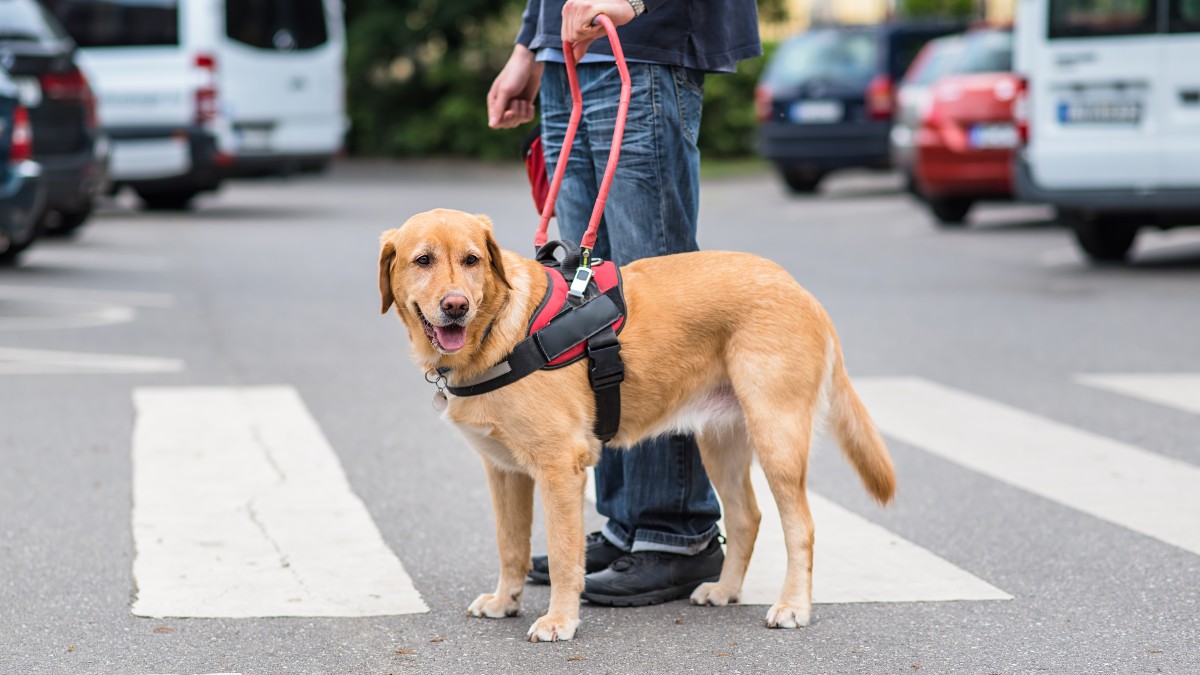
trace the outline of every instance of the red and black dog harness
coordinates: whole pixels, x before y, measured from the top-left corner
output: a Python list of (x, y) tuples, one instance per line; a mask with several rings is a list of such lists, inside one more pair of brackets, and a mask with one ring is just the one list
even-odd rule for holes
[[(572, 293), (568, 277), (575, 277), (580, 263), (580, 249), (568, 242), (552, 241), (538, 249), (537, 260), (543, 264), (549, 282), (546, 293), (528, 325), (526, 338), (517, 344), (506, 358), (470, 382), (445, 388), (455, 396), (474, 396), (494, 391), (542, 369), (555, 369), (577, 362), (586, 356), (589, 361), (589, 380), (596, 402), (595, 435), (604, 443), (616, 435), (620, 420), (620, 385), (624, 379), (624, 365), (619, 355), (620, 345), (617, 336), (625, 324), (626, 310), (619, 270), (612, 261), (590, 261), (591, 276), (583, 293)], [(560, 262), (554, 255), (559, 247), (566, 253)]]

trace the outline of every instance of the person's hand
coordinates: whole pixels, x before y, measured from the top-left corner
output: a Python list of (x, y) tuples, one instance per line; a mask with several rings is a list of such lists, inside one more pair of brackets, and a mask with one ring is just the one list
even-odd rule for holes
[(543, 65), (537, 62), (534, 53), (525, 46), (518, 44), (506, 64), (493, 83), (487, 97), (488, 123), (491, 128), (512, 128), (533, 120), (535, 115), (534, 100), (538, 92)]
[(562, 11), (562, 25), (561, 34), (563, 42), (574, 43), (574, 54), (576, 61), (582, 58), (590, 44), (606, 34), (603, 26), (591, 24), (600, 13), (608, 16), (616, 26), (627, 24), (635, 18), (634, 9), (628, 0), (567, 0)]

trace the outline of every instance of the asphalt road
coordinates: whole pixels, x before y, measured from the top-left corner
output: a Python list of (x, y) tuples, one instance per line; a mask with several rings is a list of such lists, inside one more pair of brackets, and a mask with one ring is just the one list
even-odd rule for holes
[[(408, 359), (405, 333), (394, 317), (380, 317), (376, 283), (377, 235), (418, 211), (446, 206), (492, 215), (503, 247), (527, 252), (536, 222), (521, 167), (354, 164), (321, 178), (233, 185), (189, 214), (142, 213), (123, 201), (100, 213), (75, 241), (38, 244), (20, 269), (0, 271), (0, 673), (493, 673), (497, 672), (1114, 673), (1200, 673), (1200, 510), (1187, 485), (1200, 471), (1200, 349), (1200, 229), (1144, 236), (1133, 265), (1090, 268), (1041, 207), (981, 207), (966, 230), (938, 230), (887, 175), (834, 178), (818, 198), (789, 198), (768, 173), (707, 180), (702, 191), (701, 246), (757, 252), (781, 263), (825, 304), (840, 331), (848, 365), (889, 440), (901, 485), (894, 507), (872, 505), (838, 451), (822, 442), (813, 459), (810, 487), (854, 520), (916, 547), (1004, 598), (818, 603), (812, 625), (800, 630), (766, 630), (763, 606), (700, 608), (681, 602), (636, 610), (584, 606), (577, 640), (550, 645), (523, 642), (526, 627), (548, 604), (545, 587), (529, 587), (518, 619), (480, 620), (464, 616), (471, 599), (494, 588), (495, 544), (487, 487), (479, 460), (430, 407), (431, 388)], [(136, 462), (134, 390), (264, 387), (294, 388), (320, 432), (383, 543), (383, 555), (399, 561), (429, 612), (348, 617), (144, 618), (131, 608), (157, 582), (134, 574), (136, 508), (148, 519), (166, 518), (132, 496), (147, 467)], [(236, 475), (175, 475), (183, 504), (220, 503)], [(839, 537), (817, 522), (818, 578), (823, 546)], [(337, 489), (336, 469), (319, 472), (316, 490)], [(250, 613), (260, 600), (252, 585), (237, 594)], [(316, 555), (339, 546), (314, 534)], [(901, 580), (894, 590), (921, 595), (919, 584)], [(539, 519), (534, 548), (545, 541)]]

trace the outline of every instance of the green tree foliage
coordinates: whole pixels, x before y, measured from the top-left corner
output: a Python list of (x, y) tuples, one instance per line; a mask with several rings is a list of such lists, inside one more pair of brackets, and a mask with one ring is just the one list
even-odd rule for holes
[[(528, 127), (503, 131), (491, 130), (486, 123), (486, 95), (492, 81), (510, 55), (525, 0), (346, 0), (347, 32), (347, 97), (352, 127), (349, 140), (350, 152), (361, 155), (416, 157), (436, 155), (494, 159), (515, 157)], [(700, 141), (702, 151), (711, 155), (736, 156), (752, 153), (754, 126), (753, 91), (763, 59), (742, 62), (737, 74), (708, 77)], [(783, 0), (762, 0), (761, 11), (777, 18), (785, 11)]]
[(486, 92), (510, 53), (524, 4), (522, 0), (457, 0), (448, 3), (435, 0), (347, 0), (347, 97), (352, 126), (349, 148), (357, 154), (406, 156), (455, 155), (491, 158), (514, 155), (524, 130), (494, 131), (486, 123)]
[(973, 17), (980, 3), (976, 0), (898, 0), (898, 14), (903, 17), (916, 18), (955, 18), (964, 19)]

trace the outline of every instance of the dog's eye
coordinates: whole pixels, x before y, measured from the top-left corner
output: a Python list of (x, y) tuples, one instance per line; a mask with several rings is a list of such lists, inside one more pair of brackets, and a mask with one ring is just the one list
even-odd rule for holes
[(425, 267), (431, 265), (432, 261), (431, 256), (426, 254), (418, 257), (414, 261), (414, 263), (420, 266)]
[(467, 266), (473, 266), (480, 260), (476, 255), (470, 254), (464, 258), (463, 263)]

